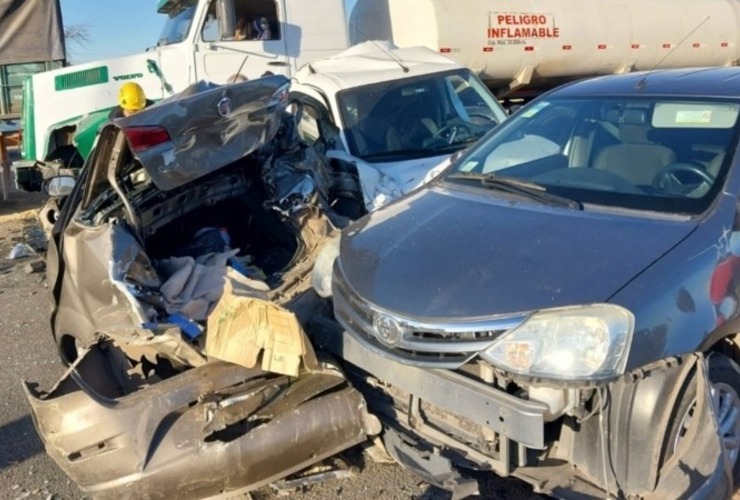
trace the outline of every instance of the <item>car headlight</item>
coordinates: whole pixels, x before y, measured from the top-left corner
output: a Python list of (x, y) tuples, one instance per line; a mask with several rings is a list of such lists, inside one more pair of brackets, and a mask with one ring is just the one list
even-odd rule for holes
[(545, 310), (535, 313), (516, 328), (506, 333), (480, 354), (481, 358), (506, 372), (540, 378), (567, 381), (586, 381), (611, 379), (621, 375), (624, 371), (634, 328), (634, 315), (629, 311), (617, 305), (598, 304), (592, 305)]
[(332, 275), (334, 263), (339, 254), (340, 244), (340, 237), (338, 236), (328, 241), (320, 251), (312, 271), (311, 283), (318, 295), (324, 298), (329, 298), (332, 294)]

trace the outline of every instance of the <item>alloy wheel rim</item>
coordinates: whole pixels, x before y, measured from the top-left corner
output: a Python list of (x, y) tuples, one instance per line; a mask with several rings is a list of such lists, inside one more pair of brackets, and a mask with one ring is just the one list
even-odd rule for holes
[[(711, 399), (723, 445), (731, 464), (734, 468), (740, 454), (740, 397), (733, 387), (723, 382), (711, 383), (710, 390)], [(696, 408), (696, 399), (695, 397), (680, 421), (679, 431), (676, 436), (673, 445), (673, 454), (677, 450), (691, 425)]]

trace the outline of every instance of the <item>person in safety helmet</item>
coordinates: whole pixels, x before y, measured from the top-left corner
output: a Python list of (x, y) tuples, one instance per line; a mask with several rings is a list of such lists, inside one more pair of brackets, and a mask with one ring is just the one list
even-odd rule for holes
[(119, 105), (110, 112), (109, 117), (111, 119), (120, 118), (130, 116), (153, 104), (153, 102), (147, 99), (141, 86), (133, 82), (127, 82), (120, 87), (118, 101)]

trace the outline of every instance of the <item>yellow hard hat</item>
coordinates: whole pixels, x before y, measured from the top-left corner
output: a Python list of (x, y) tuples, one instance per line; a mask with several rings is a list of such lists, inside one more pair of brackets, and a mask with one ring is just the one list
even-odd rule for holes
[(121, 85), (119, 92), (119, 105), (123, 110), (138, 111), (146, 107), (146, 98), (143, 89), (137, 83), (131, 82)]

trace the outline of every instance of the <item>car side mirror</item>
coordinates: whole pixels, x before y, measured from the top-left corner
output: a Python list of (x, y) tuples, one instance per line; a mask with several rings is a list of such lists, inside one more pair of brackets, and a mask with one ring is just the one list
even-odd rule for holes
[(61, 197), (68, 196), (71, 192), (75, 184), (76, 180), (73, 176), (56, 176), (46, 181), (44, 185), (44, 192), (51, 197)]

